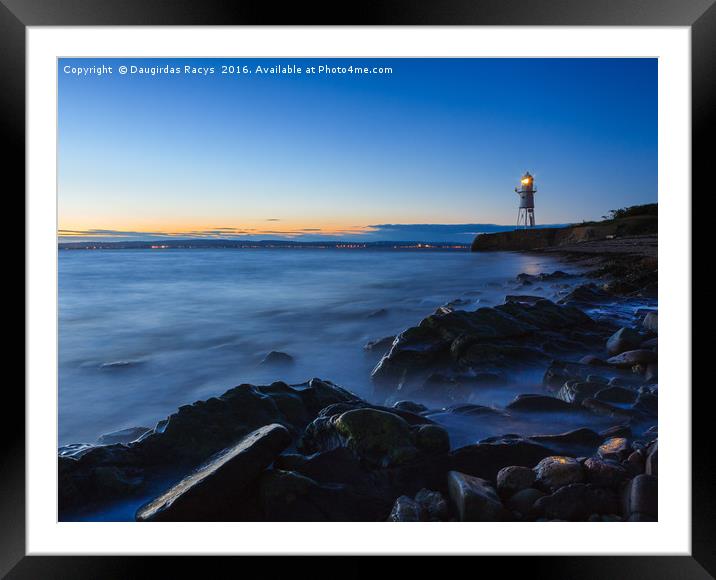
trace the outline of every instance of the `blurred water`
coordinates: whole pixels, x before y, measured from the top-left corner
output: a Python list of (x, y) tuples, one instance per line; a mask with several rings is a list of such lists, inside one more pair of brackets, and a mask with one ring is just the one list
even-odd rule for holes
[[(92, 442), (102, 433), (137, 425), (151, 426), (181, 405), (216, 395), (241, 382), (264, 383), (280, 380), (296, 383), (315, 376), (327, 379), (371, 399), (369, 375), (381, 353), (366, 353), (362, 347), (367, 341), (397, 333), (434, 311), (437, 306), (458, 298), (466, 300), (466, 309), (503, 303), (505, 294), (515, 291), (514, 277), (520, 272), (535, 273), (569, 269), (552, 257), (507, 253), (474, 254), (466, 251), (302, 249), (214, 249), (210, 250), (127, 250), (61, 251), (59, 259), (59, 443)], [(274, 349), (295, 356), (295, 365), (282, 369), (260, 367), (261, 358)], [(555, 286), (530, 287), (527, 293), (554, 297)]]

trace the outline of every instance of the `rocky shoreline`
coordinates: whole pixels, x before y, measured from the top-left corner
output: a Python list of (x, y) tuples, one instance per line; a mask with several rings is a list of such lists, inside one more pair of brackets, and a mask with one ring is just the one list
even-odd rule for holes
[[(303, 384), (238, 385), (218, 397), (183, 406), (152, 429), (138, 428), (105, 435), (99, 445), (65, 445), (58, 458), (60, 519), (82, 518), (82, 513), (120, 501), (133, 503), (137, 521), (653, 521), (657, 519), (658, 445), (658, 325), (655, 257), (615, 254), (603, 259), (572, 252), (564, 260), (587, 270), (588, 280), (561, 271), (517, 277), (502, 305), (462, 311), (459, 301), (444, 306), (395, 337), (375, 341), (365, 348), (382, 355), (372, 374), (376, 405), (328, 381), (315, 378)], [(490, 422), (500, 434), (456, 447), (443, 419), (447, 416), (470, 422)], [(541, 384), (528, 386), (505, 406), (476, 404), (484, 390), (520, 387), (525, 376), (541, 376)], [(543, 433), (510, 431), (518, 420), (544, 426)], [(553, 432), (563, 415), (580, 426), (565, 432)], [(547, 287), (554, 289), (554, 301), (529, 291)]]

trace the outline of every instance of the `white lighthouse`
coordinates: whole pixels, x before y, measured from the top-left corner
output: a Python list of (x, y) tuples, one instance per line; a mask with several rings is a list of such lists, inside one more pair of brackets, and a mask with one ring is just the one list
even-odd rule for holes
[(526, 228), (535, 226), (534, 207), (534, 195), (537, 191), (534, 187), (534, 177), (527, 171), (521, 179), (519, 188), (515, 188), (515, 192), (520, 196), (520, 203), (518, 213), (517, 226), (523, 225)]

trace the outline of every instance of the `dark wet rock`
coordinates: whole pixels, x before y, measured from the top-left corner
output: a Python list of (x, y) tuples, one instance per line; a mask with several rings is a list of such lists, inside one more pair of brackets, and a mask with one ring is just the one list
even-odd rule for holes
[(588, 375), (586, 378), (586, 382), (591, 383), (596, 383), (604, 385), (606, 385), (610, 382), (608, 378), (601, 375)]
[(432, 390), (455, 383), (465, 387), (470, 387), (464, 377), (488, 373), (502, 374), (520, 368), (531, 368), (545, 363), (553, 354), (545, 351), (566, 338), (579, 347), (597, 338), (595, 332), (599, 327), (581, 310), (542, 299), (533, 303), (511, 302), (494, 307), (483, 307), (471, 312), (456, 311), (428, 316), (418, 326), (410, 328), (398, 335), (389, 352), (381, 360), (372, 373), (372, 380), (378, 389), (389, 390), (399, 388), (403, 390), (430, 389), (432, 385), (424, 384), (426, 377), (438, 373), (447, 377), (440, 385), (436, 384)]
[(586, 475), (586, 481), (599, 486), (618, 488), (622, 483), (628, 479), (629, 474), (626, 468), (621, 465), (618, 461), (610, 460), (605, 460), (594, 457), (590, 457), (583, 464)]
[(498, 473), (502, 468), (510, 466), (534, 467), (541, 460), (553, 453), (550, 449), (542, 445), (519, 437), (499, 439), (492, 442), (484, 442), (460, 448), (451, 452), (450, 459), (452, 469), (495, 482)]
[(264, 519), (271, 521), (384, 521), (390, 512), (392, 502), (379, 496), (363, 493), (348, 485), (336, 484), (321, 484), (296, 472), (269, 469), (262, 475), (259, 484), (259, 499)]
[(614, 437), (620, 437), (630, 439), (634, 436), (630, 426), (626, 424), (620, 425), (615, 425), (611, 427), (600, 432), (599, 434), (602, 438), (604, 440)]
[(286, 353), (278, 351), (271, 351), (264, 357), (260, 363), (260, 365), (265, 366), (286, 366), (294, 363), (294, 358), (290, 355)]
[(600, 435), (589, 428), (579, 428), (565, 433), (545, 435), (538, 435), (530, 436), (530, 440), (535, 441), (550, 448), (555, 452), (562, 454), (575, 455), (581, 452), (586, 452), (590, 453), (605, 439)]
[(508, 466), (500, 470), (497, 475), (496, 484), (497, 490), (502, 497), (509, 497), (518, 492), (531, 487), (534, 483), (536, 479), (535, 473), (531, 468), (520, 466)]
[(654, 363), (658, 361), (658, 354), (650, 350), (640, 349), (627, 351), (606, 360), (608, 364), (624, 368), (630, 368), (636, 365), (646, 365)]
[(582, 407), (598, 415), (619, 418), (632, 418), (634, 415), (633, 411), (619, 407), (614, 404), (592, 398), (587, 398), (582, 401)]
[(624, 437), (610, 437), (600, 445), (596, 452), (598, 456), (603, 459), (609, 459), (619, 461), (626, 458), (631, 452), (631, 446), (628, 439)]
[(658, 337), (654, 337), (644, 341), (636, 348), (647, 349), (657, 351), (658, 347)]
[(563, 298), (558, 301), (561, 304), (568, 304), (591, 305), (601, 304), (613, 300), (615, 296), (593, 283), (589, 283), (578, 286)]
[(647, 364), (644, 376), (645, 381), (652, 382), (658, 382), (658, 367), (657, 363)]
[(645, 458), (642, 450), (635, 450), (621, 463), (632, 477), (644, 473), (645, 469)]
[(97, 444), (102, 445), (108, 445), (120, 443), (124, 444), (132, 442), (140, 438), (144, 435), (152, 431), (152, 429), (145, 427), (132, 427), (101, 435), (97, 440)]
[(62, 446), (58, 449), (58, 457), (64, 457), (69, 458), (78, 459), (89, 451), (95, 447), (95, 445), (86, 443), (75, 443)]
[(655, 443), (649, 447), (646, 458), (645, 465), (645, 473), (648, 475), (658, 476), (658, 443)]
[(396, 337), (394, 336), (390, 336), (379, 339), (377, 339), (367, 342), (363, 348), (367, 351), (371, 352), (376, 351), (384, 352), (389, 349), (392, 345)]
[(417, 522), (422, 521), (422, 510), (420, 505), (413, 499), (407, 496), (400, 496), (395, 502), (387, 521), (398, 522)]
[[(183, 406), (134, 443), (93, 447), (74, 459), (60, 464), (62, 482), (57, 493), (61, 515), (79, 506), (86, 507), (115, 498), (142, 492), (151, 482), (166, 479), (167, 473), (186, 474), (216, 453), (234, 445), (249, 433), (263, 426), (275, 423), (282, 424), (296, 434), (303, 429), (308, 416), (314, 416), (323, 408), (333, 403), (360, 401), (353, 394), (326, 381), (313, 379), (307, 383), (290, 386), (280, 382), (265, 386), (243, 385), (230, 389), (221, 396)], [(106, 476), (112, 473), (116, 476), (114, 482)], [(118, 468), (98, 471), (99, 467)], [(125, 486), (122, 481), (132, 483)]]
[(527, 516), (532, 513), (535, 502), (546, 495), (543, 491), (533, 488), (528, 488), (517, 492), (508, 499), (506, 500), (505, 505), (510, 511), (515, 512), (523, 516)]
[(534, 468), (537, 485), (543, 489), (552, 490), (575, 483), (580, 483), (584, 481), (585, 477), (583, 466), (574, 458), (563, 456), (550, 456), (541, 460)]
[(653, 332), (658, 332), (658, 312), (650, 312), (646, 314), (642, 324), (645, 328)]
[(602, 389), (604, 385), (598, 383), (569, 380), (556, 392), (556, 397), (567, 403), (577, 405), (581, 404), (584, 399), (595, 396), (598, 391)]
[(260, 474), (291, 442), (291, 436), (286, 428), (275, 423), (258, 429), (245, 437), (233, 447), (227, 449), (203, 466), (155, 499), (141, 507), (135, 516), (138, 521), (229, 521), (236, 519), (236, 513), (245, 499), (242, 493)]
[(306, 464), (307, 460), (306, 456), (296, 453), (283, 453), (275, 459), (274, 466), (278, 469), (290, 471), (298, 469)]
[(447, 521), (449, 509), (447, 501), (440, 492), (424, 489), (422, 489), (416, 494), (414, 499), (404, 495), (399, 497), (395, 502), (391, 511), (388, 521), (409, 521), (413, 522), (420, 521)]
[(560, 488), (550, 495), (538, 499), (534, 505), (535, 511), (543, 514), (546, 518), (570, 521), (584, 521), (593, 514), (611, 514), (620, 513), (619, 504), (616, 494), (611, 490), (594, 486), (590, 484), (576, 483)]
[(623, 497), (624, 509), (624, 513), (629, 515), (640, 514), (658, 519), (658, 477), (651, 475), (643, 474), (637, 476), (629, 482), (629, 485), (625, 488)]
[(586, 355), (579, 360), (579, 364), (597, 366), (602, 366), (607, 364), (605, 360), (595, 355), (590, 354)]
[(444, 428), (434, 424), (430, 425), (422, 425), (417, 427), (414, 431), (414, 441), (419, 450), (425, 453), (446, 453), (450, 451), (450, 442), (448, 433)]
[(637, 393), (624, 387), (613, 386), (602, 389), (593, 396), (598, 400), (613, 403), (624, 403), (629, 404), (634, 403), (637, 397)]
[(458, 515), (460, 521), (506, 521), (511, 519), (509, 512), (503, 505), (495, 490), (488, 481), (483, 479), (455, 471), (450, 471), (448, 475), (448, 487), (450, 498)]
[(447, 499), (439, 492), (426, 489), (422, 489), (415, 495), (415, 500), (421, 507), (426, 521), (447, 521), (449, 509)]
[(505, 295), (505, 303), (509, 303), (511, 302), (527, 304), (533, 304), (540, 300), (544, 300), (544, 297), (529, 295)]
[(633, 409), (642, 415), (649, 417), (656, 417), (658, 410), (658, 396), (649, 392), (640, 392), (633, 406)]
[(627, 327), (622, 327), (607, 340), (606, 347), (607, 352), (611, 355), (617, 355), (626, 351), (638, 349), (644, 338), (636, 331)]
[(507, 405), (506, 409), (513, 411), (538, 412), (553, 412), (568, 411), (573, 412), (574, 408), (569, 404), (557, 398), (544, 395), (534, 394), (522, 394), (516, 396), (514, 400)]
[(418, 414), (423, 413), (429, 409), (423, 404), (411, 401), (397, 401), (393, 406), (393, 408), (402, 411), (406, 411), (411, 413)]

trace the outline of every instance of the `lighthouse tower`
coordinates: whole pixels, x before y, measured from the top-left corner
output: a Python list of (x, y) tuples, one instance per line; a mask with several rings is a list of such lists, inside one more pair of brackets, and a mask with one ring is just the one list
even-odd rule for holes
[(515, 188), (515, 192), (519, 195), (520, 199), (517, 222), (517, 226), (523, 225), (526, 228), (535, 226), (534, 207), (534, 195), (537, 190), (534, 187), (534, 177), (527, 171), (521, 179), (519, 188)]

